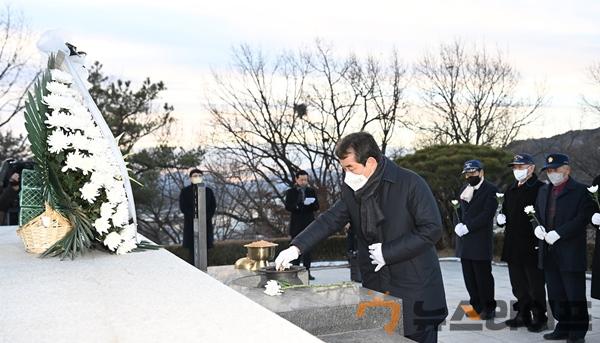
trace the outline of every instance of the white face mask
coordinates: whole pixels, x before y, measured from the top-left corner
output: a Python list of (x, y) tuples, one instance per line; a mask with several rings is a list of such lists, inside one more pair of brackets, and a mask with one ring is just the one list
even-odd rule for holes
[(194, 184), (198, 184), (202, 183), (203, 179), (203, 177), (201, 176), (193, 176), (191, 179), (191, 183)]
[(563, 173), (559, 173), (553, 172), (555, 173), (548, 173), (547, 175), (551, 183), (556, 186), (557, 185), (561, 184), (564, 180), (565, 179), (565, 175)]
[(361, 174), (355, 174), (349, 171), (346, 171), (346, 173), (344, 181), (353, 191), (356, 191), (360, 189), (367, 183), (368, 179), (367, 177)]
[(520, 170), (518, 169), (514, 169), (513, 172), (515, 179), (520, 182), (524, 181), (527, 178), (528, 174), (528, 169), (524, 169)]

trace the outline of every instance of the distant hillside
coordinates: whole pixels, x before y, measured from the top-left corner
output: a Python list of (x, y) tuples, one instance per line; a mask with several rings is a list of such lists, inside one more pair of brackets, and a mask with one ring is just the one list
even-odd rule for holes
[(510, 144), (507, 149), (514, 153), (528, 153), (533, 155), (539, 170), (544, 163), (545, 155), (552, 152), (559, 152), (569, 155), (573, 172), (574, 178), (586, 184), (590, 184), (593, 178), (600, 174), (600, 128), (595, 129), (571, 131), (548, 138), (532, 139), (516, 141)]

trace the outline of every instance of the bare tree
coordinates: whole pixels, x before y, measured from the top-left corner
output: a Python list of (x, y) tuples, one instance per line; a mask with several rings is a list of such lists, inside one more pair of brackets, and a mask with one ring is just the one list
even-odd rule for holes
[[(590, 66), (588, 69), (589, 74), (589, 78), (596, 92), (600, 91), (600, 60)], [(583, 96), (584, 106), (585, 104), (586, 108), (599, 115), (600, 115), (600, 96), (590, 98)]]
[(449, 44), (442, 44), (437, 55), (427, 53), (415, 66), (415, 76), (422, 95), (422, 102), (425, 113), (429, 115), (428, 120), (419, 119), (413, 123), (414, 127), (427, 134), (431, 143), (451, 144), (456, 143), (466, 143), (480, 145), (506, 146), (517, 136), (522, 128), (536, 119), (536, 112), (543, 103), (544, 98), (541, 92), (532, 100), (524, 100), (517, 98), (516, 91), (520, 77), (516, 69), (507, 62), (501, 51), (491, 54), (484, 48), (475, 47), (469, 52), (459, 40)]
[(339, 196), (340, 170), (333, 152), (335, 144), (342, 136), (353, 131), (368, 130), (375, 134), (386, 148), (396, 127), (401, 123), (405, 113), (404, 94), (406, 71), (394, 53), (388, 64), (371, 57), (362, 60), (351, 54), (339, 59), (330, 46), (317, 41), (313, 49), (296, 53), (283, 53), (270, 62), (261, 52), (244, 45), (234, 51), (235, 73), (231, 75), (215, 74), (214, 88), (210, 93), (215, 95), (208, 103), (216, 127), (214, 152), (218, 157), (218, 163), (209, 164), (214, 175), (222, 174), (223, 162), (227, 160), (237, 177), (226, 173), (219, 178), (230, 188), (242, 192), (235, 197), (240, 200), (229, 210), (223, 207), (222, 213), (251, 224), (255, 233), (269, 235), (285, 233), (287, 215), (283, 210), (284, 191), (293, 184), (293, 176), (300, 168), (309, 171), (323, 209)]

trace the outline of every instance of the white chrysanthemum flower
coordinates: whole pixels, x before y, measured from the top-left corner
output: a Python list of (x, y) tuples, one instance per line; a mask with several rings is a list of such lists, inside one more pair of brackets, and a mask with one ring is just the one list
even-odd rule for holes
[(122, 240), (122, 239), (119, 233), (115, 232), (111, 232), (105, 237), (104, 241), (104, 245), (106, 245), (111, 251), (115, 251), (117, 247), (121, 244)]
[(48, 138), (47, 142), (49, 147), (48, 148), (49, 152), (56, 154), (60, 153), (63, 150), (68, 149), (70, 140), (69, 136), (65, 134), (59, 129), (52, 132)]
[(113, 205), (109, 203), (103, 203), (100, 208), (100, 216), (105, 219), (108, 220), (112, 215), (114, 211), (113, 210)]
[(134, 249), (137, 248), (137, 242), (133, 239), (129, 239), (120, 244), (116, 252), (116, 253), (120, 255), (125, 254), (130, 252)]
[(79, 163), (78, 167), (82, 172), (83, 175), (87, 175), (95, 170), (95, 166), (99, 163), (101, 163), (104, 161), (99, 161), (95, 158), (92, 156), (82, 156), (79, 161)]
[(64, 172), (71, 170), (77, 171), (76, 170), (80, 167), (83, 156), (78, 152), (72, 152), (68, 154), (67, 155), (65, 163), (66, 164), (62, 167), (61, 171)]
[(95, 220), (93, 225), (96, 230), (99, 234), (108, 233), (108, 232), (111, 227), (107, 218), (101, 217)]
[(44, 122), (48, 128), (64, 128), (67, 126), (70, 119), (70, 116), (62, 112), (55, 112), (51, 115), (47, 113), (46, 114), (47, 119)]
[(270, 296), (272, 296), (281, 295), (283, 292), (280, 285), (279, 284), (276, 280), (269, 280), (265, 286), (265, 288), (264, 293)]
[(43, 97), (44, 102), (48, 105), (48, 107), (52, 109), (57, 111), (63, 109), (69, 110), (75, 103), (75, 100), (71, 97), (64, 96), (58, 95), (50, 94)]
[(109, 202), (113, 204), (118, 204), (127, 201), (125, 191), (123, 184), (123, 183), (124, 182), (115, 180), (109, 185), (107, 185), (106, 194)]
[(55, 82), (50, 82), (46, 85), (46, 89), (51, 93), (55, 95), (65, 96), (70, 97), (74, 96), (77, 92), (65, 85), (65, 84), (54, 81)]
[(598, 185), (595, 185), (587, 188), (590, 193), (595, 193), (597, 192), (599, 187)]
[(457, 200), (451, 200), (451, 202), (453, 206), (457, 206), (459, 203), (459, 201)]
[(123, 225), (123, 229), (120, 234), (125, 240), (129, 240), (133, 239), (137, 241), (137, 228), (136, 224), (132, 223), (124, 226)]
[(128, 206), (127, 202), (120, 202), (116, 208), (115, 212), (112, 216), (111, 219), (114, 226), (119, 227), (123, 227), (128, 224), (129, 220), (129, 215)]
[(67, 84), (71, 84), (73, 80), (71, 75), (68, 73), (58, 69), (51, 69), (50, 71), (52, 80), (62, 83)]
[(80, 188), (81, 196), (81, 198), (89, 202), (89, 203), (93, 203), (98, 195), (99, 195), (99, 187), (98, 185), (91, 182), (89, 182), (84, 184), (84, 186)]
[(81, 133), (77, 132), (71, 135), (70, 136), (70, 141), (73, 149), (80, 150), (88, 151), (93, 142)]
[(496, 197), (499, 198), (503, 198), (504, 196), (504, 194), (502, 193), (496, 193)]
[(524, 212), (529, 215), (530, 214), (534, 214), (536, 213), (533, 205), (529, 205), (524, 208)]

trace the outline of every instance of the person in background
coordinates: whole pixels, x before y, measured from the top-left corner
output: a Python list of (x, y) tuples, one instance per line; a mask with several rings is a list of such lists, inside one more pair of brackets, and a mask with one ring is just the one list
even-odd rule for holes
[(358, 132), (347, 135), (338, 142), (334, 152), (344, 171), (344, 183), (341, 187), (341, 199), (320, 215), (291, 242), (291, 246), (280, 253), (275, 260), (276, 268), (286, 267), (304, 251), (308, 251), (317, 244), (350, 223), (355, 233), (362, 283), (364, 287), (402, 299), (403, 323), (404, 335), (414, 341), (431, 343), (437, 342), (438, 326), (446, 317), (448, 312), (440, 266), (435, 246), (442, 235), (442, 223), (439, 209), (431, 191), (424, 179), (412, 171), (400, 167), (383, 155), (373, 136), (365, 132)]
[[(595, 243), (592, 267), (591, 295), (592, 298), (600, 300), (600, 231), (600, 209), (596, 203), (596, 208), (591, 220), (592, 225), (596, 228), (595, 233)], [(597, 194), (600, 194), (600, 175), (598, 175), (593, 181), (591, 186), (596, 188)]]
[[(191, 184), (183, 188), (180, 193), (179, 202), (180, 209), (184, 216), (183, 241), (182, 246), (189, 251), (190, 259), (187, 261), (191, 264), (194, 264), (194, 217), (196, 204), (195, 199), (197, 192), (197, 185), (203, 183), (203, 172), (198, 169), (192, 169), (189, 174)], [(206, 212), (207, 242), (207, 249), (213, 248), (214, 230), (212, 219), (216, 210), (216, 201), (213, 190), (206, 186)]]
[(496, 302), (494, 298), (494, 281), (491, 264), (493, 253), (493, 222), (497, 207), (496, 195), (498, 191), (496, 186), (485, 180), (483, 164), (478, 160), (469, 160), (464, 163), (462, 174), (467, 182), (461, 190), (460, 199), (459, 223), (455, 227), (455, 232), (458, 237), (456, 244), (456, 256), (460, 258), (462, 267), (464, 281), (470, 297), (470, 304), (484, 321), (495, 317)]
[(594, 211), (594, 204), (586, 186), (576, 181), (570, 176), (571, 172), (568, 155), (555, 153), (547, 156), (542, 171), (546, 171), (550, 183), (541, 187), (538, 193), (535, 206), (535, 214), (540, 225), (536, 227), (534, 232), (539, 241), (540, 246), (538, 250), (540, 267), (544, 270), (549, 302), (553, 316), (557, 321), (554, 331), (543, 336), (547, 340), (567, 340), (567, 342), (584, 342), (589, 326), (589, 316), (586, 295), (586, 275), (587, 235), (586, 228)]
[(7, 183), (0, 192), (0, 225), (19, 225), (19, 210), (20, 174), (15, 171), (10, 177)]
[[(319, 203), (314, 189), (309, 186), (308, 172), (301, 170), (295, 174), (295, 185), (286, 191), (285, 198), (285, 209), (291, 213), (289, 228), (289, 233), (292, 239), (302, 232), (308, 225), (314, 221), (315, 217), (315, 212), (319, 210)], [(310, 251), (304, 251), (301, 257), (303, 265), (307, 269), (310, 281), (315, 279), (310, 273), (311, 259)], [(293, 264), (298, 265), (300, 260), (294, 260)]]
[(517, 300), (513, 307), (517, 312), (515, 318), (506, 321), (506, 325), (510, 327), (521, 327), (526, 326), (530, 332), (539, 332), (547, 329), (546, 298), (544, 272), (538, 268), (537, 259), (538, 240), (534, 234), (528, 215), (524, 211), (525, 206), (534, 206), (540, 187), (545, 184), (539, 180), (535, 172), (535, 164), (531, 155), (518, 153), (508, 165), (512, 170), (516, 181), (507, 187), (504, 193), (504, 200), (501, 213), (497, 217), (497, 224), (505, 227), (502, 261), (507, 262), (512, 291)]

